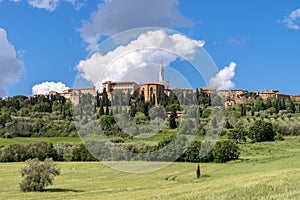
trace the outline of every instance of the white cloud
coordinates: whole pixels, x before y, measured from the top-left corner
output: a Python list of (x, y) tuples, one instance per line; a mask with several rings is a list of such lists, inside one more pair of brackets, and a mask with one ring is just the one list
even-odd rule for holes
[(235, 75), (236, 63), (232, 62), (231, 63), (219, 72), (215, 77), (211, 78), (209, 85), (211, 87), (219, 89), (217, 90), (227, 89), (231, 89), (235, 87), (235, 83), (231, 80), (233, 79)]
[[(193, 40), (179, 34), (168, 35), (164, 30), (158, 30), (156, 31), (150, 31), (139, 36), (136, 40), (132, 41), (127, 46), (120, 46), (104, 55), (98, 52), (94, 53), (90, 58), (81, 61), (77, 66), (77, 68), (82, 77), (100, 88), (103, 81), (112, 80), (119, 80), (134, 69), (144, 67), (148, 64), (159, 63), (163, 61), (164, 65), (168, 65), (174, 61), (180, 56), (191, 60), (194, 58), (197, 48), (203, 47), (204, 41)], [(102, 81), (99, 84), (98, 81)]]
[[(40, 9), (44, 9), (49, 12), (51, 12), (53, 11), (59, 6), (60, 2), (64, 2), (69, 3), (73, 5), (75, 9), (80, 9), (84, 4), (79, 0), (28, 0), (28, 5), (29, 3), (32, 7)], [(23, 1), (21, 0), (9, 0), (10, 2), (17, 3)], [(1, 0), (0, 1), (1, 3)]]
[(29, 0), (28, 3), (32, 6), (36, 8), (43, 9), (44, 9), (50, 12), (54, 11), (57, 7), (59, 3), (59, 0)]
[(300, 8), (298, 9), (297, 9), (291, 12), (289, 16), (285, 17), (283, 21), (286, 25), (287, 24), (288, 27), (295, 30), (300, 30), (300, 26), (298, 25), (296, 21), (299, 19), (300, 19)]
[(4, 29), (0, 28), (0, 49), (1, 47), (0, 54), (0, 96), (6, 96), (7, 92), (5, 84), (9, 82), (17, 82), (19, 79), (24, 69), (24, 63), (20, 60), (17, 58), (16, 51), (13, 45), (8, 41), (6, 32)]
[(64, 2), (71, 3), (74, 7), (75, 9), (79, 9), (85, 4), (83, 3), (78, 0), (63, 0)]
[(169, 28), (176, 27), (189, 26), (193, 23), (184, 17), (180, 12), (178, 8), (179, 6), (179, 0), (105, 0), (104, 3), (98, 5), (98, 10), (92, 13), (90, 19), (87, 21), (83, 21), (83, 27), (79, 31), (84, 41), (89, 44), (89, 49), (95, 48), (100, 38), (104, 36), (109, 36), (127, 30), (140, 27), (158, 27)]
[(35, 85), (32, 88), (32, 94), (34, 95), (39, 94), (43, 94), (45, 95), (52, 91), (56, 91), (56, 92), (60, 93), (64, 92), (62, 91), (70, 88), (66, 86), (66, 85), (61, 82), (56, 83), (54, 82), (43, 82), (43, 83)]

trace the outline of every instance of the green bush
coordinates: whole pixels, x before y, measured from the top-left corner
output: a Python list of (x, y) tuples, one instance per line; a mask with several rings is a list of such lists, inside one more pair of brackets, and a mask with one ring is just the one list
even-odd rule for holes
[(212, 112), (211, 108), (205, 108), (207, 109), (203, 110), (202, 114), (202, 118), (209, 118)]
[(100, 117), (100, 124), (102, 129), (105, 130), (109, 130), (115, 122), (115, 120), (113, 116), (108, 115), (104, 115)]
[(224, 141), (218, 141), (215, 146), (212, 152), (212, 153), (214, 157), (214, 161), (218, 163), (225, 163), (225, 162), (238, 159), (240, 154), (239, 148), (236, 143), (231, 140), (226, 140)]
[(115, 138), (111, 138), (110, 141), (114, 143), (124, 143), (125, 141), (123, 138), (119, 137), (113, 137)]
[(73, 149), (72, 154), (71, 160), (74, 161), (96, 161), (96, 159), (94, 157), (85, 146), (84, 144), (79, 144), (78, 146)]
[(23, 180), (20, 184), (20, 187), (21, 191), (25, 192), (36, 191), (44, 191), (44, 188), (49, 185), (52, 185), (54, 177), (60, 174), (60, 170), (55, 166), (52, 159), (47, 159), (42, 163), (37, 159), (31, 159), (26, 161), (27, 165), (21, 169), (21, 176), (25, 178)]
[(60, 155), (54, 147), (52, 143), (38, 142), (35, 143), (31, 143), (27, 145), (18, 144), (14, 144), (8, 147), (2, 147), (0, 150), (0, 162), (21, 162), (31, 158), (36, 158), (42, 161), (46, 159), (47, 158), (51, 158), (54, 160), (58, 161), (63, 159), (61, 153)]
[(273, 129), (273, 127), (271, 123), (263, 121), (264, 120), (256, 120), (253, 125), (249, 128), (249, 136), (253, 141), (254, 142), (274, 141), (275, 133)]
[(284, 139), (283, 135), (278, 133), (274, 138), (275, 140), (279, 141), (283, 141)]
[(247, 136), (247, 132), (243, 129), (239, 128), (233, 128), (235, 129), (230, 129), (227, 134), (228, 138), (233, 140), (237, 143), (245, 143), (247, 141), (246, 136)]

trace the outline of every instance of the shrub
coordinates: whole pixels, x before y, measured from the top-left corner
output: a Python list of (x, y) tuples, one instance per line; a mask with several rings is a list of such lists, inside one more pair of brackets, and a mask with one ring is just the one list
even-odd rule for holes
[(62, 156), (58, 154), (52, 143), (41, 142), (38, 142), (34, 143), (30, 143), (27, 147), (27, 154), (29, 158), (37, 158), (42, 161), (46, 159), (47, 158), (51, 158), (56, 161), (62, 160)]
[(111, 138), (110, 141), (114, 143), (124, 143), (125, 141), (123, 138), (119, 137), (113, 137), (115, 138)]
[(209, 118), (212, 112), (211, 108), (206, 108), (202, 113), (202, 118)]
[(204, 162), (212, 162), (214, 159), (211, 149), (213, 148), (211, 143), (209, 142), (204, 142), (203, 145), (201, 141), (193, 141), (190, 146), (186, 149), (184, 153), (177, 161), (186, 162), (191, 162), (195, 163)]
[(146, 124), (146, 123), (148, 120), (148, 119), (145, 115), (145, 114), (141, 112), (137, 112), (134, 118), (133, 119), (133, 120), (137, 125)]
[(225, 163), (225, 162), (238, 159), (240, 154), (239, 149), (239, 148), (236, 143), (231, 140), (226, 140), (224, 141), (218, 141), (215, 146), (212, 152), (214, 157), (215, 162), (220, 163)]
[(194, 163), (200, 162), (200, 155), (201, 145), (201, 141), (193, 141), (191, 145), (189, 146), (185, 152), (181, 157), (181, 160), (179, 161), (190, 162), (196, 162)]
[(60, 170), (55, 166), (52, 159), (47, 159), (42, 163), (37, 159), (31, 159), (26, 161), (26, 162), (28, 166), (25, 167), (21, 169), (21, 176), (25, 178), (23, 180), (20, 184), (20, 187), (21, 191), (25, 192), (36, 191), (43, 191), (46, 186), (51, 185), (52, 185), (54, 177), (60, 174)]
[(105, 130), (110, 130), (110, 129), (115, 122), (115, 120), (113, 116), (105, 115), (104, 115), (100, 117), (100, 124), (102, 129)]
[(278, 133), (277, 134), (274, 138), (275, 140), (279, 141), (283, 141), (284, 139), (283, 135)]
[(38, 142), (36, 143), (31, 143), (27, 145), (17, 144), (10, 145), (9, 147), (4, 147), (0, 149), (0, 162), (19, 162), (24, 161), (30, 158), (37, 158), (42, 161), (46, 159), (47, 158), (53, 158), (53, 160), (58, 161), (63, 159), (61, 154), (57, 153), (57, 152), (52, 143)]
[(238, 128), (234, 128), (236, 129), (230, 129), (228, 133), (227, 134), (228, 138), (233, 140), (237, 143), (242, 143), (246, 142), (246, 137), (247, 133), (244, 129)]
[(249, 137), (255, 142), (273, 141), (274, 141), (274, 136), (276, 135), (274, 131), (271, 123), (263, 121), (264, 120), (257, 120), (259, 121), (255, 121), (255, 122), (249, 129)]
[(73, 149), (72, 154), (71, 160), (74, 161), (96, 161), (96, 160), (93, 155), (88, 151), (90, 150), (87, 150), (84, 144), (79, 144), (78, 146)]

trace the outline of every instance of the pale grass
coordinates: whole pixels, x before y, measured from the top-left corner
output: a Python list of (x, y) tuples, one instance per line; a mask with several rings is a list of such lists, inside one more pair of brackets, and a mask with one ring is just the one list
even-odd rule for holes
[[(62, 175), (55, 177), (54, 185), (48, 188), (47, 192), (29, 193), (24, 193), (20, 192), (19, 185), (21, 178), (19, 171), (25, 163), (0, 163), (1, 174), (0, 179), (0, 199), (40, 199), (44, 200), (49, 199), (85, 199), (89, 200), (98, 199), (122, 199), (126, 200), (153, 199), (187, 199), (191, 200), (206, 199), (204, 200), (225, 199), (232, 200), (239, 199), (256, 199), (260, 200), (267, 199), (300, 199), (300, 146), (299, 137), (290, 137), (283, 141), (278, 141), (274, 143), (246, 144), (242, 146), (242, 151), (241, 160), (224, 164), (208, 163), (210, 164), (201, 163), (201, 178), (196, 180), (196, 170), (197, 164), (193, 163), (172, 163), (165, 168), (154, 172), (137, 174), (127, 173), (114, 170), (101, 163), (93, 162), (61, 162), (56, 164), (61, 168)], [(124, 167), (132, 165), (132, 162), (129, 163), (123, 162)], [(148, 163), (140, 163), (138, 164), (148, 165)]]

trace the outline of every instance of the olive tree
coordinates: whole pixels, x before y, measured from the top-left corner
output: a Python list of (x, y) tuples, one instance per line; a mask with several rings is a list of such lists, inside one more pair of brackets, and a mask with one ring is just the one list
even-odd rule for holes
[(24, 177), (23, 181), (20, 183), (20, 187), (21, 191), (25, 192), (36, 191), (43, 191), (46, 186), (51, 185), (52, 185), (54, 177), (60, 174), (60, 169), (57, 168), (53, 162), (52, 158), (46, 158), (44, 162), (40, 162), (37, 158), (35, 159), (31, 159), (26, 161), (27, 166), (26, 166), (21, 169), (21, 173), (22, 177)]

